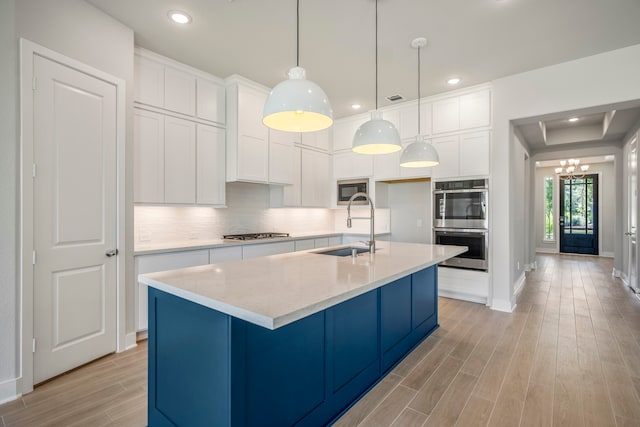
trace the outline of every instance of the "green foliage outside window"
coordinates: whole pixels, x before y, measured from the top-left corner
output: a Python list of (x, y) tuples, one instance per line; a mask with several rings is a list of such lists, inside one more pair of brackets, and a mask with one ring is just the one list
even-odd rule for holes
[(554, 240), (554, 232), (553, 205), (553, 177), (545, 177), (545, 183), (544, 187), (545, 193), (545, 229), (544, 240)]

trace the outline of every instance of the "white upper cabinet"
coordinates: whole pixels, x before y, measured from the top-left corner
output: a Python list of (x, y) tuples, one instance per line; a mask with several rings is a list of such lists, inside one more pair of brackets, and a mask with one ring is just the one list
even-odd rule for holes
[(455, 97), (434, 102), (432, 107), (433, 123), (433, 133), (436, 134), (456, 131), (460, 129), (459, 102), (459, 97)]
[(330, 155), (313, 150), (303, 149), (301, 151), (301, 206), (308, 207), (327, 207), (329, 203), (330, 185), (330, 162)]
[(262, 122), (263, 107), (269, 91), (236, 76), (230, 82), (227, 87), (227, 181), (242, 181), (262, 183), (269, 183), (269, 130)]
[(338, 153), (333, 156), (333, 170), (335, 179), (343, 179), (374, 176), (373, 175), (374, 158), (379, 157), (370, 155), (360, 154), (352, 152), (345, 152), (341, 153)]
[(282, 188), (283, 194), (283, 200), (282, 205), (286, 207), (301, 207), (301, 191), (302, 193), (301, 184), (301, 148), (293, 146), (293, 161), (292, 161), (293, 177), (291, 185), (287, 185)]
[(490, 174), (490, 131), (475, 132), (437, 138), (433, 139), (433, 144), (439, 154), (440, 162), (438, 166), (433, 167), (433, 176), (436, 178), (450, 178), (476, 176), (485, 176)]
[(144, 104), (160, 107), (164, 107), (164, 66), (160, 63), (144, 58), (139, 55), (134, 55), (134, 77), (135, 81), (134, 92), (135, 101)]
[(164, 203), (164, 164), (165, 160), (164, 143), (164, 116), (157, 113), (136, 109), (134, 109), (134, 201), (144, 203)]
[(164, 176), (165, 188), (165, 202), (173, 204), (195, 204), (196, 198), (196, 123), (172, 117), (165, 117), (165, 172)]
[(355, 133), (361, 124), (365, 122), (369, 119), (369, 116), (360, 115), (336, 121), (335, 121), (332, 127), (333, 135), (333, 152), (337, 151), (351, 149)]
[(196, 82), (196, 116), (201, 119), (211, 121), (220, 124), (224, 124), (226, 120), (225, 101), (226, 97), (224, 85), (202, 78), (198, 78)]
[(294, 165), (295, 147), (292, 145), (269, 141), (269, 182), (273, 184), (293, 184), (294, 180)]
[(443, 137), (433, 138), (432, 143), (438, 154), (440, 163), (436, 166), (433, 167), (433, 177), (438, 178), (445, 177), (450, 178), (459, 177), (459, 136), (457, 135)]
[(459, 171), (461, 176), (480, 176), (489, 175), (490, 171), (490, 135), (489, 131), (476, 132), (460, 135), (459, 146)]
[(460, 96), (460, 125), (461, 129), (470, 129), (480, 127), (486, 127), (491, 125), (491, 94), (489, 89), (480, 91)]
[(226, 159), (225, 152), (225, 131), (222, 129), (202, 124), (197, 124), (196, 167), (196, 200), (197, 204), (219, 205), (225, 205), (225, 181), (226, 177), (225, 164)]
[(137, 48), (134, 59), (134, 74), (135, 78), (134, 99), (137, 103), (161, 109), (184, 118), (191, 118), (203, 120), (223, 125), (225, 124), (225, 89), (221, 80), (214, 76), (143, 49)]
[(192, 74), (169, 67), (165, 67), (164, 90), (164, 96), (165, 100), (164, 105), (165, 109), (191, 116), (195, 116), (196, 104), (196, 79)]
[[(418, 114), (417, 105), (415, 101), (401, 107), (398, 111), (399, 115), (399, 125), (398, 129), (402, 140), (406, 141), (415, 137), (418, 133)], [(431, 135), (431, 104), (423, 101), (420, 107), (420, 135)]]
[(374, 176), (376, 181), (394, 179), (419, 178), (431, 177), (432, 172), (432, 168), (405, 168), (400, 166), (400, 159), (402, 152), (412, 141), (411, 140), (403, 143), (403, 150), (397, 152), (384, 155), (380, 155), (374, 156)]
[(330, 133), (329, 129), (319, 131), (315, 132), (305, 132), (300, 134), (301, 138), (301, 143), (303, 146), (313, 148), (324, 151), (330, 151)]

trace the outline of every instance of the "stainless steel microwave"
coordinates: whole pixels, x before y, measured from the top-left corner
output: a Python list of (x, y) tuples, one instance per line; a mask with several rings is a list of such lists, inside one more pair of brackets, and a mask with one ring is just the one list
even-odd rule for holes
[[(351, 196), (359, 192), (362, 192), (368, 194), (369, 184), (369, 179), (355, 179), (351, 180), (337, 180), (337, 205), (347, 205)], [(363, 197), (357, 197), (352, 203), (352, 205), (364, 205), (368, 204), (367, 200)]]

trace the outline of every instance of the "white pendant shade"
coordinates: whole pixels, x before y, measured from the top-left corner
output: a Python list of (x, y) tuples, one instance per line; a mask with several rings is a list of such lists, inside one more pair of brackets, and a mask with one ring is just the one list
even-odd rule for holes
[(282, 82), (275, 86), (270, 93), (265, 103), (263, 114), (263, 124), (270, 128), (282, 131), (295, 132), (310, 132), (322, 130), (331, 126), (333, 122), (333, 113), (327, 95), (317, 84), (305, 78), (305, 70), (301, 67), (292, 67), (288, 73), (289, 79)]
[(439, 157), (437, 152), (432, 145), (424, 141), (422, 137), (418, 135), (415, 142), (412, 143), (406, 147), (401, 155), (400, 162), (401, 167), (415, 168), (420, 167), (429, 167), (439, 165)]
[(352, 150), (357, 153), (364, 154), (386, 154), (396, 152), (402, 149), (399, 133), (392, 123), (382, 119), (382, 113), (376, 110), (371, 113), (371, 119), (360, 126), (355, 133), (352, 146)]

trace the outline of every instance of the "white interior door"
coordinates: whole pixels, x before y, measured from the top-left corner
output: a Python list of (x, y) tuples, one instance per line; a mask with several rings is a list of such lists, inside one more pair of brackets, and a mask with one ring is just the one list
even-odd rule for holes
[(116, 258), (107, 252), (115, 250), (117, 226), (116, 181), (116, 89), (114, 85), (56, 62), (34, 55), (33, 129), (34, 139), (34, 331), (35, 343), (34, 366), (34, 383), (38, 383), (101, 356), (116, 351)]
[(628, 257), (629, 263), (628, 274), (629, 284), (636, 292), (640, 291), (638, 281), (637, 271), (638, 267), (637, 240), (637, 220), (638, 212), (637, 183), (637, 177), (638, 147), (637, 138), (635, 138), (630, 145), (628, 160), (628, 198), (629, 202), (628, 223), (628, 229), (626, 233), (628, 240)]

